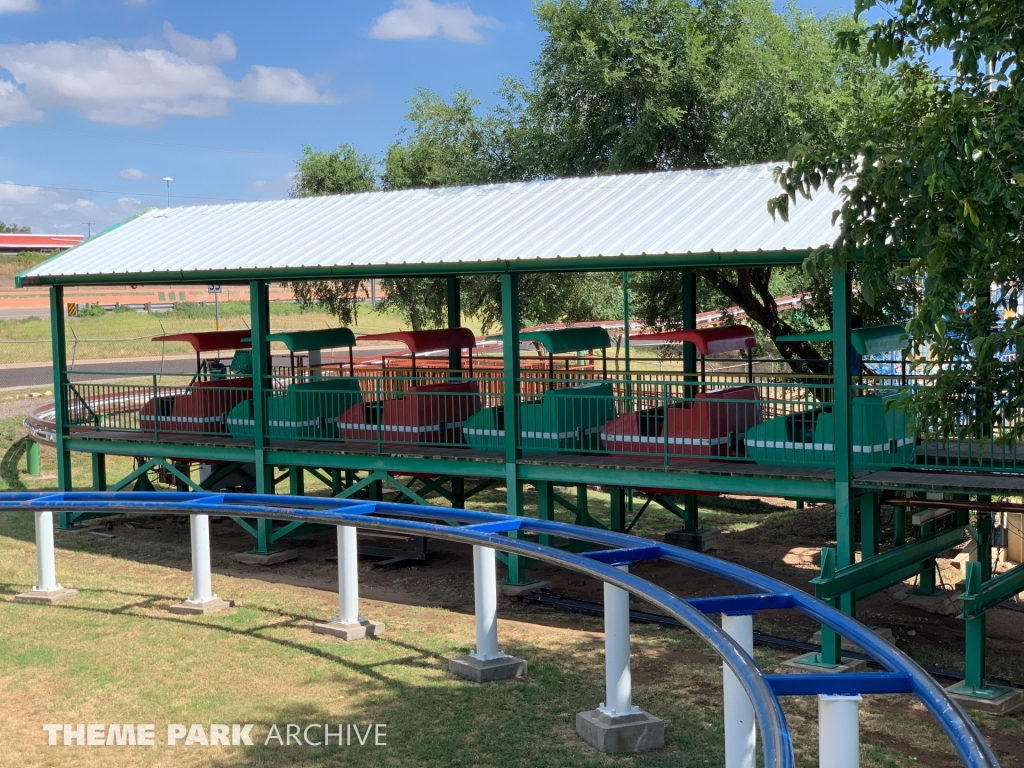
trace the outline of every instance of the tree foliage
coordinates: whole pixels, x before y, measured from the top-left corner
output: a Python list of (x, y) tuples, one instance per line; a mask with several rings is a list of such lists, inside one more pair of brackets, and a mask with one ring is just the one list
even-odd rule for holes
[(16, 224), (7, 224), (0, 220), (0, 234), (31, 234), (31, 228), (27, 226), (20, 226)]
[[(999, 423), (1009, 428), (1002, 434), (1016, 438), (1024, 427), (1018, 418), (1024, 401), (1024, 364), (1018, 352), (1024, 333), (1024, 319), (1020, 310), (1024, 222), (1024, 151), (1020, 56), (1024, 37), (1024, 5), (1018, 0), (908, 0), (895, 7), (896, 14), (869, 27), (852, 29), (841, 38), (846, 51), (862, 52), (895, 73), (886, 89), (887, 109), (878, 110), (855, 131), (824, 147), (797, 146), (792, 153), (793, 167), (779, 177), (785, 191), (769, 208), (779, 216), (822, 185), (841, 190), (844, 200), (840, 215), (841, 233), (832, 250), (818, 255), (808, 266), (822, 272), (857, 260), (862, 294), (871, 305), (883, 301), (893, 280), (923, 285), (922, 297), (907, 326), (918, 357), (934, 374), (934, 386), (917, 391), (911, 405), (922, 418), (948, 434), (968, 425), (980, 436)], [(947, 74), (928, 59), (945, 50), (952, 56), (952, 75)], [(871, 0), (858, 0), (858, 14), (875, 6)]]
[[(866, 54), (836, 47), (838, 38), (859, 28), (849, 16), (803, 14), (793, 6), (780, 13), (766, 0), (541, 0), (534, 8), (544, 39), (529, 83), (505, 81), (496, 106), (486, 111), (468, 92), (457, 91), (448, 100), (424, 89), (410, 99), (406, 130), (386, 151), (379, 177), (383, 189), (451, 186), (576, 175), (719, 166), (782, 159), (794, 143), (816, 148), (836, 142), (858, 118), (863, 103), (879, 100), (885, 76)], [(620, 315), (620, 274), (525, 276), (521, 282), (521, 308), (525, 324), (607, 318)], [(699, 294), (714, 297), (721, 307), (737, 303), (771, 337), (794, 330), (781, 318), (770, 288), (781, 281), (795, 291), (812, 290), (814, 280), (791, 269), (780, 276), (767, 269), (702, 272)], [(344, 145), (331, 154), (305, 149), (296, 180), (296, 194), (335, 194), (374, 187), (370, 161)], [(380, 307), (400, 312), (415, 328), (443, 322), (447, 291), (442, 279), (381, 280), (388, 297)], [(678, 322), (679, 293), (667, 293), (681, 278), (670, 275), (637, 276), (633, 284), (645, 320), (660, 327)], [(497, 278), (476, 276), (463, 279), (463, 309), (492, 327), (501, 320)], [(350, 318), (359, 290), (342, 280), (304, 295), (329, 307), (342, 319)], [(813, 348), (785, 349), (786, 356), (813, 354)]]

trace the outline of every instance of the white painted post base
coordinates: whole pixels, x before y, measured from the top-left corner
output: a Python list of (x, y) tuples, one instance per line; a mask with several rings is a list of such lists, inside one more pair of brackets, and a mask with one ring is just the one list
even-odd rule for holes
[[(725, 768), (755, 768), (756, 724), (753, 707), (739, 680), (728, 666), (723, 661), (723, 699), (725, 738)], [(753, 615), (733, 616), (722, 614), (722, 629), (739, 644), (748, 655), (753, 656)]]
[(314, 624), (314, 633), (330, 635), (346, 641), (353, 641), (381, 635), (385, 629), (384, 623), (370, 621), (359, 614), (358, 582), (358, 553), (357, 532), (354, 527), (338, 525), (337, 528), (339, 613), (330, 623)]
[(37, 561), (37, 583), (30, 592), (15, 595), (15, 601), (42, 604), (54, 604), (78, 595), (77, 590), (63, 588), (56, 580), (53, 523), (53, 514), (51, 510), (35, 511), (35, 534)]
[(190, 515), (190, 520), (192, 555), (192, 575), (193, 585), (192, 596), (182, 603), (170, 606), (168, 610), (173, 613), (181, 615), (209, 615), (233, 607), (233, 601), (224, 600), (212, 593), (209, 523), (209, 515)]
[(819, 768), (859, 768), (860, 763), (859, 744), (859, 707), (863, 697), (859, 695), (848, 696), (838, 695), (819, 695)]
[(526, 676), (527, 671), (527, 661), (507, 655), (498, 648), (496, 552), (491, 548), (473, 545), (476, 647), (469, 655), (449, 660), (449, 671), (458, 676), (479, 683)]
[[(577, 714), (576, 726), (578, 735), (587, 743), (604, 753), (629, 753), (661, 748), (664, 744), (664, 725), (662, 720), (645, 712), (631, 702), (630, 636), (629, 593), (619, 587), (604, 583), (604, 607), (606, 690), (605, 701), (595, 710)], [(620, 570), (628, 571), (628, 566), (617, 566)]]

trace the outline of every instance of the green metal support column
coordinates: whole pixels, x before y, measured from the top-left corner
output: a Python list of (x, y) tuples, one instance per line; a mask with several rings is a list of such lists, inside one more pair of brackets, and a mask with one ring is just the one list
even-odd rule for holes
[[(461, 282), (459, 277), (447, 277), (447, 319), (449, 328), (461, 327)], [(462, 370), (461, 357), (461, 350), (452, 348), (449, 352), (449, 368), (454, 371)]]
[(868, 493), (858, 497), (858, 506), (860, 514), (861, 544), (862, 561), (875, 557), (879, 554), (880, 548), (880, 493)]
[[(271, 373), (270, 366), (271, 360), (268, 342), (270, 313), (269, 304), (268, 285), (265, 281), (255, 280), (250, 282), (250, 325), (252, 333), (253, 407), (254, 424), (253, 431), (255, 458), (256, 492), (260, 494), (274, 494), (273, 467), (267, 465), (264, 457), (267, 444), (267, 384)], [(268, 553), (272, 544), (272, 521), (260, 517), (257, 521), (257, 546), (255, 552)]]
[[(835, 429), (835, 457), (836, 571), (851, 566), (855, 561), (855, 517), (853, 511), (852, 481), (853, 477), (852, 431), (850, 393), (851, 369), (851, 349), (850, 336), (852, 287), (850, 272), (844, 267), (833, 271), (832, 281), (833, 309), (832, 327), (833, 331), (834, 385), (833, 406)], [(828, 628), (822, 627), (822, 664), (837, 665), (841, 660), (841, 638)], [(837, 608), (850, 615), (854, 616), (855, 608), (852, 592), (839, 597)]]
[(289, 469), (289, 491), (290, 495), (297, 496), (305, 495), (304, 490), (304, 469), (299, 466), (291, 466)]
[[(554, 521), (555, 500), (554, 499), (554, 484), (549, 481), (538, 481), (535, 485), (537, 490), (538, 502), (538, 520)], [(553, 537), (548, 534), (539, 534), (539, 544), (546, 546), (553, 546)]]
[[(971, 692), (985, 688), (986, 664), (986, 612), (965, 618), (965, 672), (964, 689)], [(965, 595), (977, 595), (981, 593), (984, 580), (981, 560), (969, 563), (965, 589)]]
[[(501, 274), (503, 362), (503, 392), (505, 451), (505, 471), (507, 514), (522, 515), (521, 484), (518, 479), (517, 462), (521, 455), (519, 436), (520, 349), (519, 330), (520, 322), (519, 299), (519, 276), (515, 273)], [(508, 583), (517, 585), (529, 583), (523, 558), (514, 554), (508, 554)]]
[(92, 465), (92, 486), (94, 491), (105, 491), (107, 488), (106, 465), (106, 454), (95, 453), (91, 455)]
[(33, 477), (37, 477), (41, 474), (40, 467), (40, 451), (38, 442), (31, 439), (27, 439), (26, 452), (26, 471), (29, 476)]
[[(55, 438), (57, 458), (57, 487), (64, 492), (73, 490), (72, 470), (70, 453), (65, 447), (69, 432), (69, 426), (67, 422), (68, 406), (68, 383), (66, 348), (66, 331), (64, 313), (64, 294), (62, 286), (51, 286), (50, 291), (50, 311), (53, 377), (55, 405)], [(64, 523), (67, 513), (61, 513), (61, 527), (67, 527)]]
[(892, 526), (893, 524), (893, 546), (900, 546), (906, 543), (906, 507), (903, 505), (895, 505), (893, 509)]
[(618, 487), (612, 487), (610, 490), (610, 529), (615, 532), (625, 533), (626, 523), (627, 511), (625, 489)]
[[(697, 329), (697, 273), (691, 269), (682, 269), (682, 325), (685, 330)], [(685, 515), (683, 530), (688, 533), (695, 533), (700, 529), (698, 497), (694, 495), (687, 495), (682, 498)], [(694, 380), (697, 372), (697, 350), (693, 344), (683, 344), (683, 369), (688, 381)], [(685, 397), (694, 397), (698, 391), (696, 386), (689, 386), (684, 389)]]
[[(630, 274), (627, 270), (623, 275), (623, 331), (622, 344), (624, 355), (624, 369), (627, 374), (625, 392), (627, 400), (626, 407), (629, 411), (633, 411), (631, 377), (631, 362), (630, 339), (631, 322), (630, 303)], [(625, 493), (629, 512), (633, 511), (634, 488), (628, 488)]]
[(450, 479), (451, 495), (451, 503), (453, 508), (464, 509), (466, 500), (465, 483), (465, 479), (461, 477), (453, 477)]

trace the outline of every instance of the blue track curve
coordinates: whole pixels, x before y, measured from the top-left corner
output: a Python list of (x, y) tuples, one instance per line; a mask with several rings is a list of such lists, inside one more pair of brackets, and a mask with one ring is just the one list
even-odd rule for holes
[[(247, 494), (147, 492), (0, 493), (0, 510), (94, 511), (111, 513), (206, 514), (352, 525), (359, 528), (418, 535), (478, 545), (523, 555), (589, 575), (619, 587), (667, 612), (707, 642), (738, 677), (752, 702), (760, 729), (765, 768), (792, 768), (795, 764), (790, 733), (777, 697), (783, 695), (878, 693), (913, 693), (935, 717), (968, 768), (996, 768), (999, 763), (974, 723), (948, 693), (907, 655), (882, 640), (863, 625), (822, 602), (769, 577), (713, 557), (629, 535), (561, 523), (483, 512), (386, 502)], [(797, 609), (858, 645), (887, 671), (882, 673), (802, 675), (765, 675), (739, 645), (705, 614), (721, 612), (741, 614), (780, 608)], [(683, 599), (614, 565), (658, 558), (693, 568), (740, 585), (752, 592), (728, 597)], [(508, 535), (547, 534), (589, 542), (608, 549), (577, 555)]]

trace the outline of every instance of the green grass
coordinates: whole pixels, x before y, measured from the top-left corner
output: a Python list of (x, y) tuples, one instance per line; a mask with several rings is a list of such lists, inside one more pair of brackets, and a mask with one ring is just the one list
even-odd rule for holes
[[(131, 311), (106, 313), (102, 315), (70, 318), (66, 321), (68, 361), (152, 357), (158, 357), (162, 354), (161, 345), (152, 342), (151, 338), (162, 334), (192, 331), (211, 331), (215, 329), (213, 306), (201, 307), (197, 304), (183, 304), (177, 309), (164, 313), (149, 314)], [(0, 365), (33, 362), (48, 362), (51, 358), (49, 318), (25, 318), (14, 320), (0, 320)], [(327, 313), (314, 309), (304, 311), (292, 302), (273, 302), (271, 310), (271, 331), (319, 329), (338, 326), (337, 320)], [(397, 315), (363, 309), (353, 327), (358, 333), (379, 333), (399, 330), (407, 326)], [(223, 329), (247, 327), (249, 320), (249, 306), (247, 302), (224, 302), (221, 306), (221, 325)], [(188, 344), (170, 342), (162, 352), (170, 357), (195, 354)]]
[[(640, 626), (633, 629), (634, 701), (666, 720), (666, 748), (656, 753), (610, 758), (585, 747), (574, 734), (575, 713), (595, 707), (604, 694), (600, 619), (554, 614), (531, 606), (501, 601), (502, 648), (529, 661), (528, 679), (476, 686), (448, 675), (446, 659), (469, 651), (473, 635), (471, 580), (467, 563), (455, 607), (447, 609), (363, 600), (365, 613), (388, 624), (382, 640), (347, 645), (313, 633), (310, 625), (331, 615), (336, 603), (332, 591), (261, 580), (265, 572), (233, 569), (230, 556), (238, 543), (213, 536), (214, 590), (239, 604), (231, 613), (192, 619), (169, 614), (165, 608), (189, 592), (187, 526), (161, 518), (148, 521), (160, 529), (130, 529), (118, 518), (112, 539), (57, 533), (60, 581), (81, 590), (77, 599), (54, 608), (16, 604), (11, 596), (31, 586), (34, 576), (31, 517), (16, 513), (0, 518), (0, 705), (5, 713), (5, 753), (10, 764), (61, 766), (141, 765), (292, 766), (376, 765), (391, 766), (718, 766), (722, 765), (721, 666), (692, 634)], [(254, 723), (257, 746), (246, 748), (111, 750), (54, 749), (44, 746), (41, 723), (156, 723), (159, 738), (168, 723)], [(913, 760), (886, 744), (898, 735), (907, 749), (923, 749), (953, 764), (946, 742), (933, 725), (868, 706), (864, 730), (865, 766), (906, 766)], [(387, 723), (387, 748), (334, 748), (262, 746), (271, 723), (378, 723)], [(816, 764), (814, 701), (786, 701), (802, 767)], [(365, 581), (413, 595), (431, 580), (429, 569), (418, 576), (408, 571), (364, 574)], [(757, 661), (772, 668), (782, 655), (758, 649)], [(333, 565), (306, 565), (330, 585)], [(904, 711), (920, 711), (910, 700), (901, 700)]]

